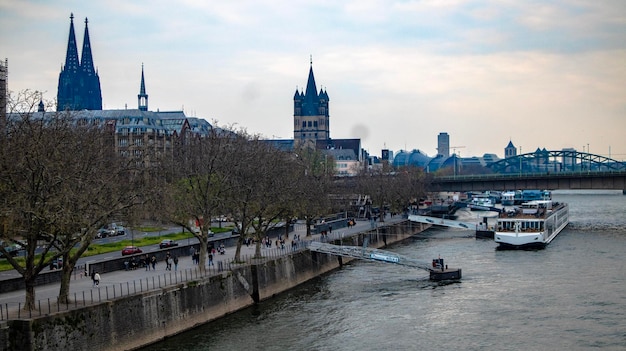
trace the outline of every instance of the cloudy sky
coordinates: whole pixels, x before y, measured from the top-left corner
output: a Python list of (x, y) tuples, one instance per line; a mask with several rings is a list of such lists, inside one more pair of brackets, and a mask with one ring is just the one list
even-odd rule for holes
[(434, 157), (438, 133), (446, 132), (462, 157), (496, 153), (501, 158), (509, 141), (526, 153), (539, 147), (554, 151), (570, 147), (626, 161), (626, 2), (622, 0), (485, 0), (365, 0), (267, 1), (143, 0), (72, 1), (0, 0), (0, 56), (9, 60), (9, 90), (16, 92), (27, 88), (45, 92), (44, 99), (55, 100), (59, 72), (64, 62), (69, 31), (69, 16), (73, 11), (79, 52), (83, 46), (84, 18), (88, 17), (93, 56), (100, 75), (104, 109), (136, 108), (142, 62), (145, 66), (146, 84), (150, 110), (184, 110), (187, 115), (201, 117), (221, 125), (236, 125), (269, 138), (293, 138), (293, 98), (296, 88), (305, 88), (311, 55), (317, 86), (326, 89), (330, 98), (331, 138), (361, 138), (363, 147), (378, 156), (381, 149), (419, 149)]

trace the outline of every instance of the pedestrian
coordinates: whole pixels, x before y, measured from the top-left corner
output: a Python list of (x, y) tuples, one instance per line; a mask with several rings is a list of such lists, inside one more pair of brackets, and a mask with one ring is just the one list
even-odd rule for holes
[(178, 258), (177, 256), (173, 256), (174, 268), (176, 272), (177, 270), (178, 262)]
[(98, 272), (95, 272), (94, 277), (94, 282), (95, 286), (99, 286), (99, 285), (101, 278)]
[(213, 254), (211, 253), (210, 252), (208, 256), (209, 262), (208, 264), (209, 266), (214, 265), (213, 262)]
[(156, 257), (153, 255), (151, 259), (152, 270), (155, 270), (156, 268), (155, 269), (156, 265)]
[(145, 264), (146, 271), (149, 271), (150, 267), (150, 263), (148, 254), (147, 253), (143, 259), (143, 263)]
[(166, 270), (171, 270), (170, 254), (169, 251), (166, 255), (165, 260), (166, 266)]
[(199, 255), (198, 251), (194, 251), (193, 255), (192, 256), (192, 260), (194, 264), (198, 264), (199, 259)]
[(94, 271), (93, 270), (90, 276), (92, 280), (92, 287), (96, 285), (96, 281), (95, 278), (96, 272)]

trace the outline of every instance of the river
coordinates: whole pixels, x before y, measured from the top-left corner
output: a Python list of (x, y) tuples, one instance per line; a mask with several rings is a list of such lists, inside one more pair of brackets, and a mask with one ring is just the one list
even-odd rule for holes
[(427, 272), (402, 266), (372, 262), (354, 261), (339, 270), (318, 278), (273, 299), (150, 346), (147, 350), (441, 350), (626, 350), (626, 197), (620, 193), (597, 194), (555, 193), (553, 199), (570, 203), (570, 224), (546, 249), (535, 251), (499, 251), (492, 240), (474, 239), (473, 233), (454, 229), (431, 229), (405, 242), (391, 246), (387, 249), (428, 262), (441, 255), (449, 266), (463, 268), (463, 280), (456, 283), (440, 284), (429, 281)]

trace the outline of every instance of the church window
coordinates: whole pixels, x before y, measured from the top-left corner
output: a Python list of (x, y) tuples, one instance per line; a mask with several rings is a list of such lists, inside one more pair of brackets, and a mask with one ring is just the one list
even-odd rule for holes
[(318, 125), (318, 121), (314, 121), (314, 127), (316, 127), (317, 129)]
[(303, 121), (302, 123), (302, 127), (305, 128), (306, 126), (306, 121)]
[(312, 127), (312, 121), (308, 121), (308, 127)]

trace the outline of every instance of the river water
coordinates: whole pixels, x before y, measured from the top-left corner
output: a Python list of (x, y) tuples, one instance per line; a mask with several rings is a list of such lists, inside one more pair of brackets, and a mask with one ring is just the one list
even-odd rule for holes
[(388, 250), (429, 262), (440, 255), (450, 267), (462, 267), (463, 281), (447, 284), (430, 283), (427, 272), (408, 267), (356, 260), (334, 272), (314, 280), (273, 299), (150, 346), (147, 350), (470, 350), (626, 350), (626, 196), (620, 194), (587, 194), (555, 193), (553, 199), (570, 203), (570, 224), (546, 249), (535, 251), (499, 251), (492, 240), (475, 239), (472, 232), (450, 229), (431, 229), (405, 242), (391, 246)]

